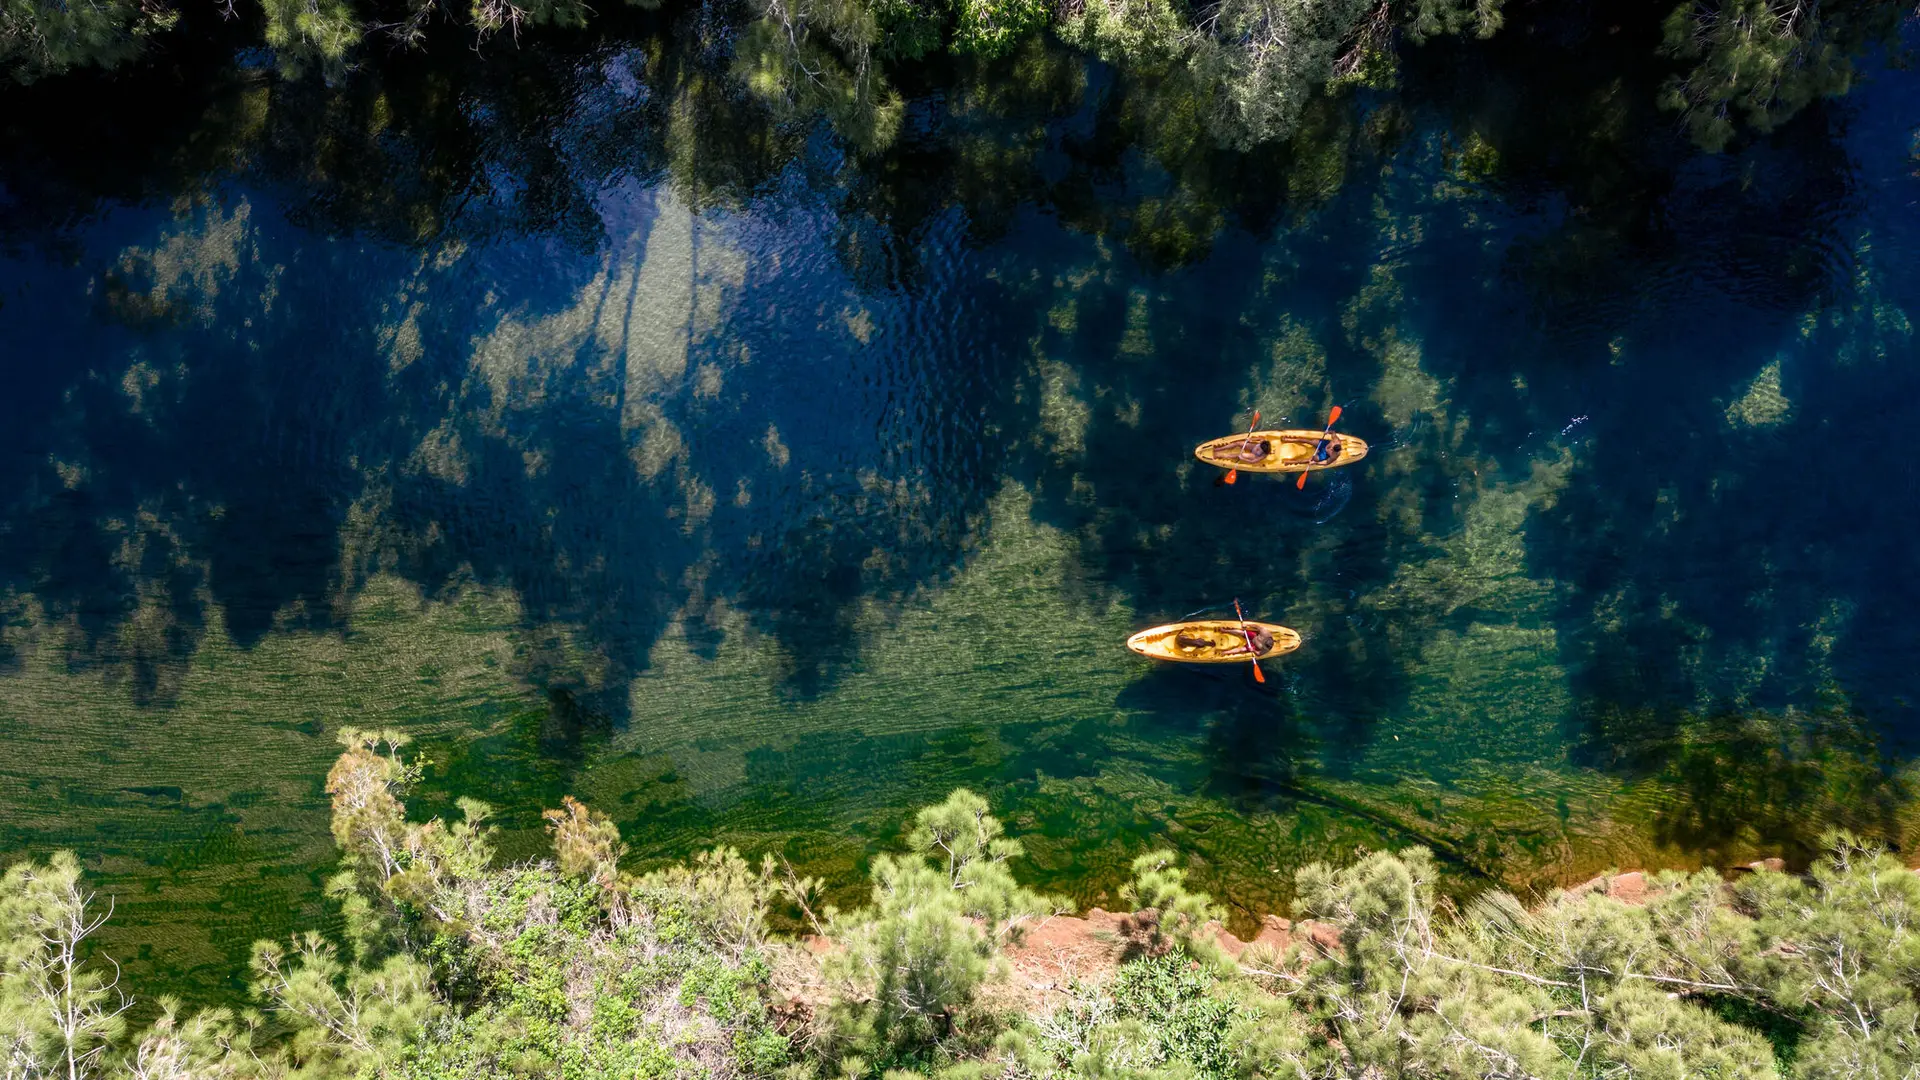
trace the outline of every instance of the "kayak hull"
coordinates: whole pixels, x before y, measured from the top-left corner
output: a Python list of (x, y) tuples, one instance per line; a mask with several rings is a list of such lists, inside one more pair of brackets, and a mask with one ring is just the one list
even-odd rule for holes
[[(1198, 460), (1217, 467), (1255, 473), (1295, 473), (1334, 468), (1351, 464), (1364, 458), (1369, 450), (1368, 444), (1357, 436), (1336, 432), (1328, 436), (1330, 460), (1316, 463), (1312, 459), (1316, 448), (1322, 437), (1322, 431), (1310, 429), (1275, 429), (1223, 437), (1199, 445), (1194, 452)], [(1263, 441), (1271, 442), (1275, 450), (1257, 463), (1243, 461), (1236, 457), (1242, 446)]]
[[(1185, 663), (1212, 664), (1246, 663), (1253, 658), (1244, 652), (1234, 655), (1224, 655), (1228, 649), (1245, 646), (1242, 624), (1236, 620), (1191, 620), (1153, 627), (1133, 634), (1127, 641), (1127, 647), (1135, 653), (1153, 658)], [(1273, 636), (1275, 642), (1259, 659), (1273, 658), (1298, 649), (1303, 641), (1295, 630), (1280, 625), (1249, 620), (1244, 627), (1255, 630), (1263, 629)], [(1181, 636), (1208, 641), (1207, 647), (1184, 646), (1177, 641)]]

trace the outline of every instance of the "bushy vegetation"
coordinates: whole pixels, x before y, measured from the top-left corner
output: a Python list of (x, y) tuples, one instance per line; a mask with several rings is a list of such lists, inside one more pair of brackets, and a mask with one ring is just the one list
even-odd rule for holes
[[(1503, 24), (1503, 0), (751, 0), (739, 10), (707, 0), (702, 20), (739, 22), (724, 35), (745, 86), (826, 116), (863, 150), (885, 145), (897, 127), (899, 103), (888, 74), (937, 54), (990, 60), (1006, 56), (1047, 33), (1179, 99), (1218, 145), (1246, 148), (1289, 137), (1301, 126), (1315, 96), (1351, 85), (1383, 86), (1394, 82), (1402, 47), (1449, 35), (1493, 35)], [(1665, 11), (1663, 56), (1676, 67), (1661, 96), (1701, 145), (1719, 150), (1744, 127), (1765, 132), (1814, 100), (1847, 92), (1861, 59), (1874, 49), (1894, 47), (1913, 6), (1900, 0), (1691, 0)], [(463, 5), (424, 0), (259, 0), (258, 10), (246, 12), (284, 73), (295, 76), (317, 69), (336, 77), (373, 51), (369, 39), (408, 49), (458, 26), (478, 44), (502, 35), (516, 42), (534, 27), (582, 27), (595, 10), (583, 0), (469, 0)], [(112, 67), (139, 56), (148, 42), (178, 25), (181, 12), (168, 0), (0, 0), (0, 67), (16, 81), (30, 82), (83, 66)], [(625, 0), (631, 6), (654, 9), (662, 0)], [(1642, 13), (1627, 11), (1604, 18), (1632, 20)], [(238, 14), (230, 2), (218, 9), (230, 18)]]
[(1665, 50), (1689, 66), (1667, 81), (1662, 104), (1680, 111), (1695, 141), (1712, 150), (1722, 149), (1745, 124), (1759, 131), (1770, 130), (1818, 98), (1844, 95), (1855, 81), (1859, 58), (1872, 48), (1897, 48), (1901, 22), (1914, 14), (1913, 5), (1862, 0), (1826, 4), (1787, 0), (1694, 0), (1673, 10), (1665, 25)]
[(892, 95), (884, 74), (885, 61), (916, 60), (937, 49), (964, 56), (1000, 57), (1049, 25), (1060, 38), (1151, 83), (1173, 83), (1180, 97), (1202, 112), (1217, 144), (1248, 147), (1292, 134), (1314, 95), (1332, 84), (1390, 81), (1400, 38), (1416, 44), (1436, 35), (1472, 32), (1489, 36), (1500, 26), (1500, 0), (1205, 0), (1191, 4), (1167, 0), (880, 0), (764, 0), (762, 30), (743, 52), (764, 88), (774, 86), (831, 108), (836, 96), (883, 114)]
[[(117, 966), (89, 945), (112, 908), (88, 891), (74, 855), (17, 864), (0, 881), (0, 1069), (7, 1078), (528, 1077), (1145, 1078), (1316, 1077), (1902, 1077), (1920, 1071), (1920, 877), (1886, 853), (1842, 834), (1805, 877), (1761, 870), (1729, 882), (1712, 872), (1660, 874), (1637, 903), (1594, 889), (1553, 895), (1532, 908), (1499, 891), (1459, 906), (1436, 897), (1434, 860), (1421, 848), (1301, 869), (1294, 941), (1223, 949), (1210, 899), (1192, 890), (1168, 851), (1141, 856), (1127, 896), (1148, 907), (1126, 962), (1075, 972), (1041, 1001), (1003, 993), (1010, 947), (1058, 906), (1021, 886), (1012, 871), (1021, 851), (979, 797), (963, 790), (918, 814), (903, 853), (874, 858), (871, 905), (845, 913), (819, 904), (819, 886), (770, 856), (756, 865), (725, 847), (651, 875), (624, 872), (618, 829), (573, 799), (547, 814), (552, 858), (498, 866), (484, 804), (463, 801), (461, 821), (408, 822), (401, 797), (418, 776), (392, 733), (352, 732), (327, 782), (343, 867), (327, 889), (343, 915), (338, 939), (316, 933), (254, 947), (251, 1007), (190, 1012), (163, 1000), (153, 1023), (133, 1032)], [(775, 909), (821, 933), (807, 949), (768, 930)]]

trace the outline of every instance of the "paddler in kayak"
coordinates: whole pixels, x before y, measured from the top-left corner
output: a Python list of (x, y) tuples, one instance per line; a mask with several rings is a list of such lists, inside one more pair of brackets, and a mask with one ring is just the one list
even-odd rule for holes
[(1256, 441), (1245, 441), (1233, 456), (1235, 460), (1247, 464), (1257, 464), (1265, 460), (1274, 451), (1270, 440), (1263, 439)]
[[(1232, 647), (1218, 650), (1214, 654), (1219, 656), (1264, 655), (1273, 648), (1275, 637), (1266, 629), (1256, 626), (1248, 627), (1248, 633), (1235, 635), (1239, 643)], [(1182, 648), (1215, 650), (1215, 642), (1210, 638), (1204, 638), (1181, 633), (1176, 638), (1176, 645)], [(1249, 650), (1247, 639), (1250, 633), (1253, 649)]]
[(1228, 656), (1246, 655), (1257, 656), (1264, 655), (1273, 648), (1275, 639), (1272, 633), (1263, 628), (1249, 626), (1240, 636), (1240, 643), (1232, 648), (1222, 650), (1219, 655)]

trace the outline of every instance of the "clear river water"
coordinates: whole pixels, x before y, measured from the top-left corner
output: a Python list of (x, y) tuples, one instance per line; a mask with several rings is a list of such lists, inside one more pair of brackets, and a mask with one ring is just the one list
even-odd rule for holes
[[(753, 97), (695, 25), (639, 21), (597, 34), (385, 63), (332, 88), (279, 82), (249, 54), (197, 56), (143, 75), (0, 95), (0, 851), (78, 850), (118, 905), (109, 945), (147, 985), (208, 999), (237, 987), (248, 942), (322, 922), (331, 851), (322, 784), (340, 726), (403, 728), (429, 760), (419, 814), (470, 794), (498, 805), (510, 856), (540, 851), (539, 810), (572, 793), (617, 818), (641, 866), (718, 843), (779, 852), (857, 896), (863, 859), (897, 841), (912, 810), (962, 784), (984, 793), (1027, 846), (1022, 877), (1081, 904), (1110, 903), (1132, 856), (1171, 844), (1242, 921), (1285, 906), (1294, 867), (1379, 846), (1430, 845), (1458, 888), (1544, 889), (1620, 865), (1695, 865), (1805, 852), (1828, 823), (1911, 839), (1920, 551), (1911, 431), (1920, 414), (1920, 72), (1892, 70), (1727, 155), (1700, 154), (1653, 104), (1657, 82), (1598, 76), (1652, 46), (1556, 25), (1421, 50), (1395, 88), (1319, 102), (1294, 146), (1240, 156), (1201, 145), (1175, 102), (1056, 49), (907, 84), (885, 129), (854, 130)], [(1258, 686), (1245, 670), (1158, 667), (1121, 647), (1130, 631), (1234, 600), (1306, 637)], [(1332, 404), (1374, 453), (1307, 486), (1251, 475), (1226, 488), (1189, 451), (1247, 421), (1317, 428)]]

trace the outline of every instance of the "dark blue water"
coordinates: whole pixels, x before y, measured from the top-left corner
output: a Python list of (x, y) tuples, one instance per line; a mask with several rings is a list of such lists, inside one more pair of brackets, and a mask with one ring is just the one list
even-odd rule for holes
[[(1430, 844), (1458, 883), (1541, 887), (1615, 866), (1801, 855), (1826, 823), (1911, 840), (1917, 566), (1912, 429), (1920, 371), (1910, 312), (1920, 311), (1920, 76), (1895, 70), (1728, 156), (1693, 152), (1640, 82), (1593, 78), (1592, 42), (1462, 47), (1422, 58), (1395, 93), (1326, 103), (1296, 146), (1250, 158), (1186, 146), (1152, 99), (1065, 53), (913, 89), (897, 139), (872, 155), (824, 122), (766, 111), (678, 35), (393, 67), (331, 92), (216, 66), (185, 109), (136, 106), (102, 144), (38, 97), (16, 97), (0, 190), (0, 847), (77, 847), (123, 900), (121, 934), (150, 972), (201, 995), (230, 981), (248, 941), (326, 917), (316, 887), (330, 858), (321, 781), (340, 725), (404, 727), (432, 761), (423, 812), (469, 793), (503, 805), (513, 854), (538, 850), (537, 809), (574, 793), (616, 816), (641, 859), (669, 859), (717, 841), (782, 852), (846, 885), (916, 806), (961, 783), (985, 791), (1029, 844), (1028, 878), (1087, 903), (1106, 899), (1128, 859), (1170, 842), (1242, 916), (1282, 905), (1294, 866), (1379, 845)], [(1307, 637), (1259, 686), (1245, 672), (1157, 668), (1120, 648), (1129, 631), (1234, 599)], [(1189, 450), (1246, 420), (1316, 427), (1334, 403), (1375, 453), (1298, 491), (1262, 476), (1220, 488)]]

